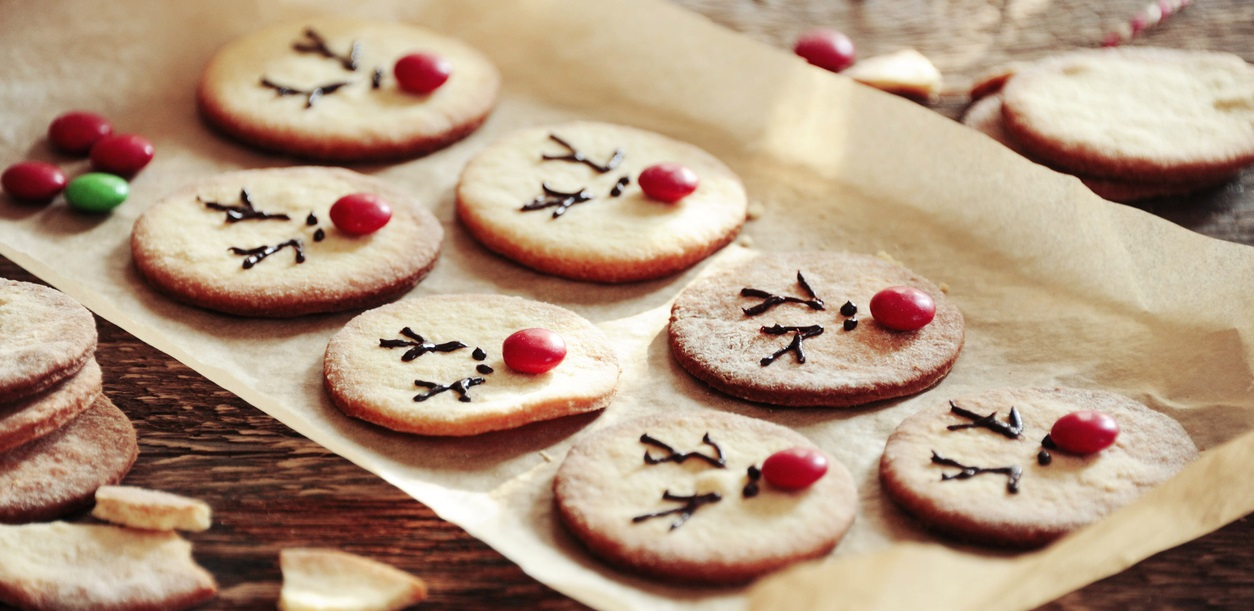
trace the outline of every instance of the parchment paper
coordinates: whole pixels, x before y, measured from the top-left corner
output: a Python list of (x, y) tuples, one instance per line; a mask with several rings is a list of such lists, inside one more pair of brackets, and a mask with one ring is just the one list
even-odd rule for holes
[[(768, 581), (755, 600), (778, 606), (784, 593), (825, 607), (911, 604), (907, 592), (919, 592), (928, 607), (1024, 608), (1124, 568), (1145, 555), (1212, 530), (1254, 508), (1247, 475), (1231, 471), (1253, 448), (1252, 345), (1254, 249), (1204, 238), (1131, 208), (1102, 202), (1073, 180), (1027, 162), (986, 138), (922, 108), (806, 66), (788, 54), (752, 43), (672, 6), (649, 1), (354, 2), (353, 13), (402, 18), (463, 38), (488, 54), (505, 74), (502, 104), (480, 132), (443, 152), (406, 163), (356, 168), (414, 190), (447, 227), (444, 255), (435, 270), (413, 293), (498, 292), (551, 301), (579, 312), (608, 332), (624, 364), (624, 384), (606, 412), (468, 439), (433, 439), (396, 434), (346, 418), (331, 406), (320, 386), (324, 344), (352, 313), (279, 321), (237, 319), (174, 304), (151, 291), (131, 268), (128, 241), (131, 224), (147, 204), (188, 181), (230, 169), (293, 165), (293, 160), (256, 153), (211, 134), (195, 117), (193, 92), (200, 68), (217, 47), (266, 23), (345, 9), (304, 3), (78, 2), (0, 3), (0, 147), (5, 165), (26, 158), (55, 159), (42, 138), (47, 123), (65, 109), (91, 108), (113, 118), (120, 131), (144, 133), (156, 143), (158, 157), (133, 182), (131, 200), (108, 216), (73, 215), (60, 203), (42, 209), (0, 200), (0, 252), (138, 337), (173, 356), (304, 435), (386, 479), (511, 558), (537, 579), (590, 605), (607, 608), (737, 608), (749, 603), (745, 590), (669, 588), (621, 574), (591, 559), (553, 520), (550, 477), (571, 441), (591, 429), (655, 411), (716, 409), (746, 414), (795, 427), (851, 468), (862, 498), (856, 525), (828, 562)], [(1123, 392), (1179, 419), (1205, 453), (1201, 462), (1127, 511), (1039, 553), (1014, 556), (942, 544), (913, 525), (879, 491), (875, 466), (889, 431), (924, 402), (988, 387), (1061, 384)], [(826, 249), (885, 253), (946, 287), (967, 320), (967, 346), (949, 378), (921, 396), (853, 410), (771, 409), (723, 397), (692, 379), (671, 361), (664, 337), (670, 299), (703, 270), (743, 254), (744, 246), (764, 250)], [(760, 217), (748, 225), (739, 244), (677, 278), (622, 286), (577, 283), (536, 274), (485, 252), (454, 220), (451, 194), (459, 169), (472, 154), (511, 129), (576, 118), (623, 122), (693, 142), (723, 159), (743, 178)], [(960, 566), (981, 577), (950, 586)]]

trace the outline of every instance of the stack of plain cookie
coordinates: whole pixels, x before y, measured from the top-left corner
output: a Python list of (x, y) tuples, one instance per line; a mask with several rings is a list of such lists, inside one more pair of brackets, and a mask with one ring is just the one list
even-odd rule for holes
[(978, 84), (971, 95), (979, 98), (962, 120), (1034, 161), (1076, 176), (1097, 194), (1114, 201), (1127, 202), (1186, 194), (1224, 184), (1254, 161), (1254, 68), (1239, 57), (1224, 53), (1137, 47), (1073, 52), (1010, 68)]
[(97, 487), (120, 482), (138, 456), (136, 433), (128, 418), (102, 394), (101, 370), (94, 358), (97, 338), (93, 316), (83, 306), (58, 291), (37, 285), (0, 279), (0, 524), (48, 520), (90, 504)]

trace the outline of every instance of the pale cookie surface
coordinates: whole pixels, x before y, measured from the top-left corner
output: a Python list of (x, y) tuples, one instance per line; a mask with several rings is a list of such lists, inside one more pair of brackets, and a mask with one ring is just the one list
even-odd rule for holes
[[(283, 317), (368, 307), (391, 301), (413, 287), (435, 265), (444, 232), (435, 217), (411, 197), (379, 180), (344, 169), (317, 167), (247, 170), (222, 174), (188, 186), (152, 205), (135, 223), (131, 243), (135, 265), (152, 286), (178, 300), (209, 309), (246, 316)], [(379, 194), (392, 207), (391, 221), (374, 233), (358, 237), (339, 230), (332, 222), (328, 210), (341, 197), (353, 193)], [(246, 254), (269, 246), (272, 254)]]
[(384, 563), (334, 549), (308, 548), (291, 548), (280, 551), (280, 566), (283, 577), (279, 606), (280, 611), (393, 611), (417, 604), (427, 597), (427, 587), (424, 581)]
[[(689, 373), (718, 390), (742, 399), (788, 406), (851, 406), (912, 394), (934, 385), (952, 369), (964, 343), (964, 320), (958, 309), (934, 284), (903, 267), (869, 255), (820, 252), (765, 253), (697, 280), (682, 291), (673, 305), (669, 333), (672, 354)], [(882, 326), (871, 316), (868, 305), (875, 293), (894, 285), (910, 285), (930, 295), (937, 306), (934, 320), (917, 331), (895, 331)], [(742, 295), (744, 289), (798, 299), (767, 307), (768, 297)], [(854, 317), (840, 312), (847, 301), (858, 307)], [(821, 299), (822, 311), (798, 301)], [(856, 328), (845, 330), (845, 321), (857, 317)], [(773, 334), (763, 328), (782, 332)]]
[(212, 576), (196, 563), (191, 556), (191, 545), (176, 534), (134, 530), (108, 526), (55, 522), (0, 527), (0, 571), (0, 601), (23, 608), (73, 610), (157, 611), (186, 608), (212, 598), (218, 591)]
[(95, 493), (95, 505), (92, 511), (92, 517), (127, 527), (160, 531), (180, 530), (194, 532), (206, 531), (211, 525), (211, 510), (205, 502), (172, 493), (130, 486), (110, 486), (100, 486)]
[(0, 523), (16, 523), (51, 519), (88, 504), (99, 486), (119, 483), (129, 471), (138, 454), (136, 433), (128, 418), (105, 395), (100, 395), (92, 407), (53, 433), (33, 442), (0, 454)]
[[(1107, 200), (1124, 203), (1134, 202), (1157, 198), (1184, 195), (1216, 186), (1220, 183), (1212, 179), (1200, 181), (1172, 182), (1134, 181), (1086, 176), (1076, 176), (1080, 181), (1096, 194)], [(991, 137), (1017, 153), (1030, 158), (1021, 145), (1004, 129), (1002, 117), (1002, 99), (1000, 94), (995, 93), (987, 95), (970, 106), (962, 119), (963, 123)]]
[[(531, 128), (509, 135), (478, 154), (464, 169), (457, 188), (457, 212), (464, 225), (485, 247), (538, 271), (575, 279), (605, 282), (626, 282), (662, 277), (690, 267), (732, 240), (746, 219), (747, 201), (741, 181), (722, 162), (697, 147), (638, 129), (604, 123), (578, 122), (547, 127)], [(700, 181), (695, 191), (673, 204), (647, 198), (636, 182), (641, 170), (661, 162), (679, 163), (694, 171)], [(544, 157), (570, 157), (577, 154), (588, 162)], [(561, 201), (581, 200), (563, 208)], [(522, 210), (531, 203), (535, 209)]]
[(0, 279), (0, 351), (0, 402), (8, 402), (40, 391), (76, 373), (94, 353), (97, 341), (95, 322), (90, 312), (73, 299), (56, 290), (36, 284)]
[[(499, 73), (481, 53), (457, 40), (403, 23), (362, 21), (343, 18), (320, 18), (268, 27), (230, 43), (212, 58), (202, 76), (197, 95), (201, 114), (211, 125), (246, 143), (268, 150), (321, 160), (347, 162), (395, 159), (424, 154), (463, 138), (479, 126), (494, 107), (500, 84)], [(392, 69), (398, 58), (417, 52), (440, 55), (452, 64), (451, 75), (441, 87), (426, 95), (407, 93), (398, 87)]]
[[(1179, 423), (1132, 400), (1110, 392), (1067, 388), (1012, 388), (940, 400), (903, 421), (887, 441), (880, 472), (884, 489), (894, 500), (926, 526), (958, 539), (1000, 546), (1027, 547), (1043, 545), (1137, 499), (1144, 491), (1169, 479), (1198, 454), (1195, 446)], [(1060, 450), (1048, 450), (1048, 465), (1037, 460), (1043, 440), (1060, 417), (1079, 410), (1097, 410), (1114, 418), (1120, 429), (1113, 446), (1091, 455), (1073, 455)], [(1012, 406), (1022, 423), (1021, 432), (1013, 437), (982, 426), (970, 426), (975, 419), (956, 413), (949, 402), (981, 418), (995, 412), (995, 421), (1009, 425)], [(1000, 469), (1004, 472), (982, 472), (966, 479), (941, 479), (961, 474), (962, 468), (933, 461), (933, 455), (973, 468)], [(1012, 493), (1010, 469), (1021, 472)]]
[(38, 394), (5, 404), (0, 404), (0, 453), (19, 447), (54, 432), (92, 406), (102, 390), (102, 372), (94, 358), (90, 358), (84, 366), (71, 377)]
[[(601, 409), (608, 405), (617, 388), (620, 371), (618, 360), (606, 336), (588, 321), (564, 308), (520, 298), (495, 295), (444, 295), (405, 300), (372, 310), (353, 319), (329, 341), (324, 363), (326, 389), (342, 412), (397, 431), (429, 435), (463, 436), (518, 427), (528, 423)], [(536, 327), (549, 329), (562, 337), (568, 351), (560, 365), (541, 375), (514, 372), (502, 361), (502, 342), (515, 331)], [(384, 341), (400, 345), (384, 347)]]
[(1129, 47), (1066, 55), (1063, 61), (1045, 61), (1015, 74), (1003, 87), (1005, 127), (1029, 152), (1053, 165), (1080, 174), (1129, 180), (1184, 181), (1222, 180), (1254, 161), (1254, 68), (1235, 55), (1195, 51)]
[[(799, 491), (784, 491), (758, 479), (755, 491), (745, 492), (751, 481), (750, 467), (761, 468), (763, 461), (777, 451), (796, 447), (815, 448), (805, 437), (789, 429), (763, 421), (730, 414), (705, 412), (679, 415), (657, 415), (617, 424), (585, 436), (572, 447), (556, 475), (554, 490), (562, 522), (595, 554), (614, 565), (664, 580), (688, 583), (738, 583), (797, 562), (826, 555), (851, 526), (859, 499), (851, 476), (842, 464), (828, 458), (828, 471), (812, 485)], [(645, 443), (644, 436), (668, 446), (677, 454), (698, 453), (709, 458), (723, 457), (723, 467), (695, 456), (650, 464), (645, 456), (660, 460), (672, 454), (655, 443)], [(702, 503), (690, 506), (688, 498), (703, 497)], [(668, 492), (675, 500), (663, 499)]]

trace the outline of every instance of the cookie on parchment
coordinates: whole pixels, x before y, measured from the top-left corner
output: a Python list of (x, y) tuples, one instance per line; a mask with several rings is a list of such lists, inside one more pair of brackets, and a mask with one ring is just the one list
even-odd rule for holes
[[(479, 153), (464, 169), (457, 187), (457, 213), (465, 228), (488, 249), (542, 272), (579, 280), (606, 282), (629, 282), (663, 277), (690, 267), (730, 242), (746, 220), (746, 194), (739, 178), (719, 160), (695, 146), (639, 129), (606, 123), (576, 122), (554, 126), (530, 128), (511, 134)], [(697, 174), (697, 189), (675, 203), (666, 203), (646, 196), (637, 183), (642, 170), (663, 162), (679, 163)]]
[(1238, 56), (1222, 53), (1139, 47), (1122, 47), (1070, 54), (1035, 64), (1014, 74), (1002, 88), (1004, 127), (1031, 156), (1072, 173), (1131, 181), (1174, 182), (1222, 182), (1254, 161), (1254, 69)]
[[(1077, 175), (1078, 179), (1096, 194), (1107, 200), (1124, 203), (1128, 203), (1163, 197), (1180, 196), (1214, 187), (1223, 182), (1210, 179), (1199, 181), (1154, 182), (1149, 180), (1131, 181), (1111, 178)], [(963, 116), (963, 123), (991, 137), (1012, 150), (1026, 157), (1031, 157), (1023, 148), (1004, 128), (1002, 117), (1002, 99), (999, 93), (991, 93), (972, 104)]]
[[(152, 286), (180, 301), (205, 308), (243, 316), (286, 317), (375, 306), (403, 295), (428, 273), (437, 260), (444, 231), (435, 217), (410, 196), (382, 181), (344, 169), (321, 167), (297, 167), (225, 173), (194, 183), (158, 201), (137, 219), (130, 244), (136, 267)], [(389, 203), (392, 215), (386, 225), (371, 234), (353, 235), (334, 225), (328, 212), (340, 197), (356, 193), (377, 194)]]
[[(992, 545), (1023, 548), (1044, 545), (1135, 500), (1149, 488), (1166, 481), (1197, 456), (1197, 449), (1179, 423), (1130, 399), (1112, 392), (1066, 388), (1009, 388), (940, 400), (904, 420), (888, 439), (879, 470), (885, 493), (930, 529), (957, 539)], [(1078, 411), (1097, 411), (1113, 418), (1118, 430), (1112, 446), (1090, 454), (1069, 453), (1047, 438), (1058, 419)]]
[[(584, 436), (570, 449), (553, 482), (556, 504), (563, 522), (593, 553), (611, 564), (656, 578), (683, 583), (719, 584), (744, 582), (801, 560), (820, 557), (831, 551), (851, 525), (859, 499), (851, 476), (843, 465), (828, 457), (802, 435), (779, 425), (732, 414), (705, 412), (657, 415), (613, 425)], [(806, 487), (785, 490), (763, 477), (764, 462), (774, 453), (799, 447), (824, 459), (827, 471)]]
[[(324, 360), (325, 385), (336, 406), (344, 413), (397, 431), (436, 436), (463, 436), (518, 427), (529, 423), (602, 409), (608, 405), (617, 389), (621, 366), (606, 336), (588, 321), (564, 308), (520, 298), (496, 295), (440, 295), (404, 300), (365, 312), (352, 320), (329, 341)], [(565, 342), (566, 355), (557, 366), (544, 373), (518, 373), (505, 364), (502, 355), (503, 342), (516, 331), (540, 327), (557, 333)]]
[(191, 544), (174, 533), (138, 530), (101, 525), (54, 522), (0, 527), (0, 577), (0, 601), (24, 609), (106, 609), (120, 611), (162, 611), (188, 608), (211, 598), (217, 593), (217, 585), (212, 576), (193, 560)]
[[(482, 54), (462, 42), (412, 25), (394, 22), (374, 22), (335, 17), (271, 26), (229, 43), (212, 58), (201, 77), (198, 93), (200, 115), (212, 126), (241, 141), (263, 149), (316, 160), (343, 162), (381, 161), (422, 155), (460, 140), (481, 125), (495, 105), (500, 84), (498, 71)], [(392, 71), (398, 59), (414, 53), (436, 54), (452, 64), (448, 80), (429, 94), (408, 93), (399, 87)]]
[(52, 433), (93, 406), (102, 391), (102, 372), (96, 360), (92, 357), (75, 375), (38, 394), (9, 403), (0, 403), (0, 453), (26, 444)]
[[(680, 292), (672, 308), (669, 336), (672, 355), (690, 374), (724, 393), (747, 400), (787, 406), (852, 406), (912, 394), (934, 385), (952, 369), (964, 343), (964, 319), (955, 305), (932, 282), (901, 266), (870, 255), (829, 252), (759, 253), (752, 258), (699, 279)], [(895, 331), (881, 324), (869, 313), (869, 300), (883, 288), (906, 285), (926, 292), (935, 301), (935, 318), (916, 331)]]
[(119, 483), (129, 471), (138, 454), (136, 433), (128, 418), (105, 395), (100, 395), (89, 409), (56, 431), (35, 441), (0, 454), (0, 523), (17, 523), (52, 519), (89, 504), (99, 486)]
[(97, 332), (92, 314), (78, 302), (56, 290), (36, 284), (0, 279), (0, 403), (10, 402), (42, 391), (75, 374), (90, 360), (96, 348)]

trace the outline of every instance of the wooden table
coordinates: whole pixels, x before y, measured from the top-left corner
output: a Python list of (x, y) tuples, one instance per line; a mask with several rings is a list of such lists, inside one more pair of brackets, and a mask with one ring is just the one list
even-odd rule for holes
[[(374, 476), (321, 448), (170, 358), (101, 319), (98, 359), (103, 367), (106, 393), (130, 412), (140, 435), (141, 457), (126, 482), (201, 497), (215, 509), (215, 526), (206, 533), (191, 536), (198, 560), (221, 582), (222, 594), (203, 609), (274, 608), (280, 582), (277, 550), (292, 546), (331, 546), (377, 558), (424, 577), (432, 588), (428, 607), (470, 609), (516, 606), (528, 608), (575, 608), (579, 605), (531, 579), (496, 552)], [(683, 4), (767, 44), (789, 49), (797, 34), (812, 25), (836, 26), (854, 38), (863, 57), (911, 46), (929, 56), (946, 75), (947, 91), (933, 107), (947, 117), (959, 117), (966, 103), (964, 87), (982, 71), (1007, 60), (1036, 58), (1064, 49), (1097, 45), (1105, 31), (1136, 13), (1143, 1), (1111, 2), (1005, 0), (1001, 2), (894, 0), (679, 0)], [(1063, 597), (1046, 608), (1133, 608), (1254, 607), (1254, 523), (1245, 518), (1213, 534), (1148, 559), (1125, 572)], [(1254, 3), (1247, 0), (1202, 0), (1137, 39), (1137, 44), (1225, 50), (1254, 62)], [(1238, 182), (1189, 199), (1148, 203), (1141, 207), (1196, 231), (1225, 240), (1254, 245), (1254, 171), (1247, 171)], [(34, 278), (8, 260), (0, 259), (0, 277), (35, 282)]]

